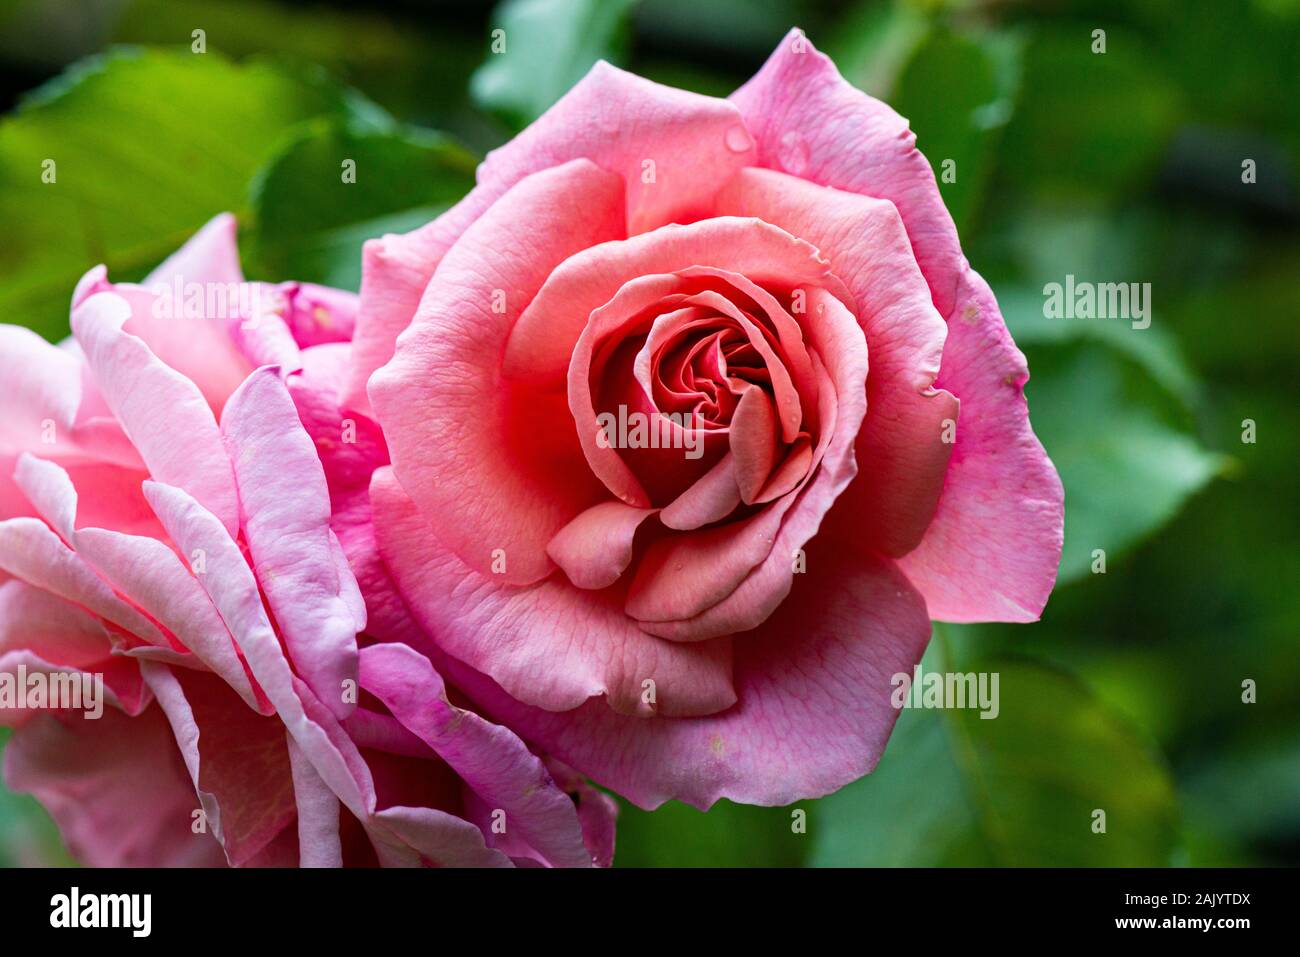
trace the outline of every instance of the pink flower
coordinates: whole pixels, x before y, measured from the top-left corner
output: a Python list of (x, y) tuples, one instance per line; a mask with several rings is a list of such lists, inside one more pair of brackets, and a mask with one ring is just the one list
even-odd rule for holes
[(725, 101), (662, 87), (601, 63), (542, 118), (483, 162), (474, 191), (427, 227), (367, 243), (354, 349), (342, 405), (374, 413), (393, 460), (377, 470), (351, 519), (363, 525), (369, 508), (379, 557), (443, 659), (438, 666), (490, 714), (589, 776), (648, 808), (674, 797), (705, 808), (718, 798), (773, 805), (827, 793), (873, 769), (893, 726), (890, 676), (913, 669), (929, 639), (929, 621), (1034, 621), (1053, 586), (1062, 540), (1062, 486), (1029, 424), (1022, 388), (1029, 375), (987, 285), (967, 264), (929, 166), (902, 117), (844, 82), (831, 63), (794, 30), (752, 80)]
[(407, 624), (390, 613), (379, 645), (354, 573), (332, 527), (331, 488), (317, 451), (330, 442), (305, 430), (298, 405), (318, 416), (333, 401), (334, 385), (310, 374), (346, 363), (357, 297), (310, 285), (245, 283), (238, 262), (233, 218), (219, 216), (141, 285), (109, 283), (101, 266), (81, 280), (72, 303), (73, 340), (55, 348), (22, 328), (2, 326), (0, 486), (0, 675), (102, 675), (105, 708), (99, 719), (52, 698), (0, 711), (16, 730), (4, 753), (8, 786), (35, 794), (53, 815), (73, 853), (89, 865), (302, 864), (586, 865), (612, 855), (611, 804), (568, 769), (535, 755), (518, 736), (466, 709), (425, 656), (399, 640)]

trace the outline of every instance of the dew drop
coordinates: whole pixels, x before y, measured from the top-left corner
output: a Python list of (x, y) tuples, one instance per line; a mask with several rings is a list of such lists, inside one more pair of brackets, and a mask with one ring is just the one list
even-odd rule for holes
[(727, 148), (733, 152), (740, 153), (746, 152), (753, 147), (753, 141), (743, 124), (737, 124), (730, 127), (724, 135), (724, 141)]

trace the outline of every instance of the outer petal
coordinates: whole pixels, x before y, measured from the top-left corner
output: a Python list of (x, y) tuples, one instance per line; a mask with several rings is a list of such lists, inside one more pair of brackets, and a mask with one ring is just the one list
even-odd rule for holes
[(425, 808), (377, 808), (374, 781), (360, 752), (329, 710), (291, 670), (261, 602), (258, 585), (234, 541), (227, 537), (215, 517), (181, 489), (149, 482), (145, 491), (171, 536), (186, 553), (203, 547), (211, 562), (227, 570), (222, 576), (205, 576), (204, 585), (243, 652), (252, 673), (274, 705), (288, 733), (329, 788), (363, 825), (383, 863), (416, 865), (424, 861), (455, 864), (508, 863), (508, 859), (484, 845), (479, 829), (446, 813)]
[(1037, 620), (1055, 583), (1063, 541), (1063, 490), (1060, 479), (1029, 424), (1023, 388), (1030, 374), (1003, 324), (993, 294), (981, 277), (969, 270), (963, 275), (939, 382), (962, 398), (962, 417), (945, 487), (933, 522), (919, 546), (900, 560), (900, 566), (926, 598), (932, 618), (953, 622), (1000, 621), (1027, 622)]
[(317, 772), (306, 755), (291, 737), (286, 736), (291, 763), (295, 800), (298, 810), (299, 859), (301, 867), (343, 867), (343, 857), (340, 834), (340, 802)]
[(222, 429), (233, 458), (244, 517), (243, 527), (255, 569), (296, 667), (316, 694), (339, 718), (351, 710), (342, 692), (357, 676), (356, 633), (359, 629), (349, 597), (356, 589), (349, 570), (334, 562), (330, 528), (330, 500), (324, 474), (311, 440), (301, 424), (290, 395), (273, 368), (256, 371), (231, 398), (222, 417)]
[(239, 306), (241, 291), (246, 301), (252, 284), (246, 284), (240, 267), (234, 217), (226, 212), (215, 217), (137, 286), (129, 284), (113, 285), (101, 266), (83, 278), (74, 297), (74, 308), (94, 293), (108, 291), (123, 295), (133, 306), (126, 331), (141, 338), (162, 361), (195, 383), (216, 411), (252, 368), (232, 342), (229, 330), (240, 322)]
[(225, 862), (219, 845), (210, 834), (193, 834), (192, 813), (200, 807), (162, 710), (152, 707), (135, 719), (107, 709), (101, 719), (87, 722), (78, 717), (64, 721), (52, 716), (42, 716), (16, 731), (4, 750), (5, 781), (12, 790), (33, 794), (53, 816), (71, 853), (79, 860), (92, 867), (187, 866), (218, 866)]
[(901, 215), (935, 305), (948, 322), (948, 337), (936, 386), (952, 392), (963, 403), (963, 417), (940, 501), (927, 540), (901, 564), (926, 597), (932, 617), (950, 620), (1032, 620), (1039, 615), (1054, 582), (1062, 538), (1062, 490), (1056, 473), (1029, 425), (1022, 388), (1028, 376), (1024, 359), (1013, 343), (987, 285), (969, 267), (927, 161), (917, 149), (905, 121), (885, 105), (852, 88), (799, 31), (791, 31), (757, 75), (732, 95), (758, 145), (758, 163), (820, 184), (892, 201)]
[(211, 410), (196, 385), (158, 359), (142, 340), (122, 330), (132, 311), (124, 299), (109, 293), (96, 293), (73, 311), (72, 327), (107, 402), (133, 442), (156, 480), (184, 488), (218, 517), (233, 536), (238, 526), (238, 501), (231, 464), (227, 457)]
[(532, 754), (514, 733), (449, 703), (445, 686), (427, 658), (403, 644), (387, 643), (368, 647), (362, 653), (362, 686), (379, 697), (398, 719), (440, 755), (489, 806), (505, 811), (507, 828), (538, 852), (544, 861), (557, 866), (590, 866), (591, 858), (582, 841), (582, 830), (571, 798), (557, 787), (539, 758)]
[(341, 405), (362, 413), (372, 414), (366, 386), (372, 374), (392, 358), (397, 337), (413, 320), (424, 291), (442, 258), (460, 236), (507, 187), (501, 183), (490, 188), (479, 186), (449, 210), (419, 229), (405, 234), (389, 234), (367, 241), (363, 246), (361, 291), (350, 368), (341, 385)]
[(674, 798), (704, 809), (721, 797), (742, 803), (778, 805), (826, 794), (871, 771), (880, 757), (898, 714), (890, 702), (892, 675), (910, 672), (928, 642), (929, 623), (922, 599), (889, 562), (856, 554), (851, 544), (829, 545), (820, 536), (809, 545), (808, 574), (799, 576), (793, 595), (759, 628), (736, 642), (737, 705), (720, 714), (696, 718), (642, 719), (612, 713), (596, 701), (560, 715), (532, 708), (507, 695), (493, 682), (452, 658), (438, 665), (492, 717), (519, 730), (540, 747), (641, 806), (649, 809)]
[(388, 469), (380, 469), (370, 489), (380, 550), (413, 614), (443, 648), (490, 674), (519, 699), (556, 711), (576, 707), (592, 696), (608, 695), (610, 707), (623, 712), (653, 713), (642, 698), (646, 678), (655, 681), (657, 711), (666, 715), (711, 713), (729, 707), (735, 700), (730, 681), (731, 655), (730, 639), (684, 645), (663, 641), (641, 631), (622, 611), (622, 594), (616, 589), (587, 593), (556, 577), (527, 588), (510, 587), (466, 568), (434, 535)]
[[(0, 583), (0, 672), (12, 671), (19, 663), (26, 664), (29, 670), (70, 670), (103, 675), (107, 703), (131, 715), (139, 714), (151, 701), (150, 692), (141, 679), (138, 665), (130, 657), (113, 655), (109, 635), (103, 623), (93, 615), (47, 591), (31, 586), (19, 579)], [(22, 722), (32, 714), (21, 711), (17, 714), (0, 712), (0, 723), (11, 725)]]
[(104, 529), (74, 527), (79, 502), (68, 475), (58, 465), (24, 454), (19, 461), (16, 479), (43, 516), (76, 551), (79, 557), (91, 564), (100, 575), (147, 614), (177, 637), (184, 647), (220, 675), (237, 692), (251, 709), (260, 707), (230, 635), (207, 596), (171, 548), (156, 539)]
[(662, 86), (601, 62), (538, 120), (505, 145), (488, 155), (477, 175), (481, 184), (512, 183), (531, 173), (582, 157), (622, 176), (627, 184), (627, 219), (630, 235), (673, 222), (686, 222), (705, 214), (713, 194), (733, 172), (753, 161), (753, 145), (736, 108), (727, 101)]
[(505, 581), (520, 584), (539, 580), (556, 567), (544, 551), (553, 534), (599, 497), (572, 432), (554, 427), (568, 418), (562, 395), (547, 396), (503, 381), (499, 371), (500, 357), (512, 324), (555, 267), (572, 254), (622, 232), (622, 187), (618, 178), (579, 160), (525, 179), (469, 229), (440, 265), (410, 329), (401, 338), (393, 361), (371, 379), (371, 398), (385, 433), (399, 480), (456, 554), (471, 568), (490, 570), (495, 552), (505, 552)]

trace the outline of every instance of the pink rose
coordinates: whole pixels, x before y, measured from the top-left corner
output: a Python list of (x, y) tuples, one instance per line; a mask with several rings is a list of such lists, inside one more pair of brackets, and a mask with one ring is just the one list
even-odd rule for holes
[[(4, 753), (8, 786), (35, 794), (53, 815), (74, 855), (91, 865), (261, 864), (589, 864), (612, 856), (611, 805), (562, 764), (544, 762), (513, 733), (465, 709), (427, 658), (399, 639), (413, 629), (388, 613), (379, 646), (357, 580), (332, 526), (331, 483), (316, 449), (383, 447), (372, 423), (349, 421), (361, 436), (342, 430), (328, 373), (346, 366), (357, 297), (309, 285), (245, 283), (238, 263), (233, 219), (219, 216), (141, 285), (109, 283), (101, 266), (81, 280), (72, 303), (73, 340), (55, 348), (21, 327), (0, 326), (0, 389), (6, 404), (0, 473), (0, 675), (102, 675), (104, 709), (98, 717), (61, 699), (18, 703), (0, 713), (16, 730)], [(333, 416), (333, 436), (308, 433), (303, 419), (317, 425)]]
[(929, 621), (1034, 621), (1054, 584), (1062, 537), (1062, 485), (1029, 425), (1022, 389), (1029, 374), (986, 283), (968, 266), (930, 168), (902, 117), (845, 83), (831, 63), (794, 30), (752, 80), (726, 101), (666, 88), (601, 64), (538, 121), (483, 162), (474, 191), (427, 227), (367, 243), (353, 360), (342, 405), (374, 413), (393, 460), (376, 471), (353, 521), (372, 509), (376, 550), (443, 660), (439, 666), (492, 715), (577, 769), (648, 808), (674, 797), (704, 808), (720, 797), (771, 805), (828, 793), (872, 769), (897, 718), (889, 702), (892, 674), (911, 671), (929, 639)]

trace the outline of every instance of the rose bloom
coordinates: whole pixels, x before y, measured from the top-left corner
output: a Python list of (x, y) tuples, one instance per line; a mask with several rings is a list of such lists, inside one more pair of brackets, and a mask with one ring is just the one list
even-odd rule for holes
[[(56, 348), (23, 328), (0, 325), (0, 395), (0, 672), (102, 675), (107, 706), (96, 720), (58, 700), (0, 710), (0, 721), (17, 727), (4, 753), (6, 784), (36, 796), (53, 815), (73, 855), (90, 865), (588, 865), (612, 856), (613, 803), (561, 764), (538, 757), (516, 734), (477, 715), (416, 647), (424, 634), (393, 604), (372, 620), (333, 523), (334, 475), (328, 475), (321, 455), (346, 472), (347, 454), (383, 445), (373, 424), (339, 415), (332, 373), (347, 369), (356, 296), (307, 284), (245, 284), (238, 261), (233, 218), (218, 217), (141, 285), (109, 283), (101, 266), (82, 279), (72, 300), (73, 339)], [(366, 567), (369, 602), (386, 601), (382, 569)]]
[(843, 81), (831, 62), (794, 30), (754, 78), (726, 100), (666, 88), (600, 63), (543, 117), (487, 158), (468, 197), (422, 229), (367, 242), (357, 326), (342, 406), (374, 415), (391, 454), (343, 523), (373, 544), (446, 673), (483, 709), (559, 759), (647, 808), (674, 797), (705, 808), (718, 798), (772, 805), (825, 794), (873, 769), (892, 730), (891, 675), (911, 672), (928, 642), (931, 621), (1035, 621), (1054, 583), (1062, 540), (1062, 485), (1029, 424), (1023, 388), (1029, 374), (986, 283), (968, 265), (930, 168), (901, 117)]

